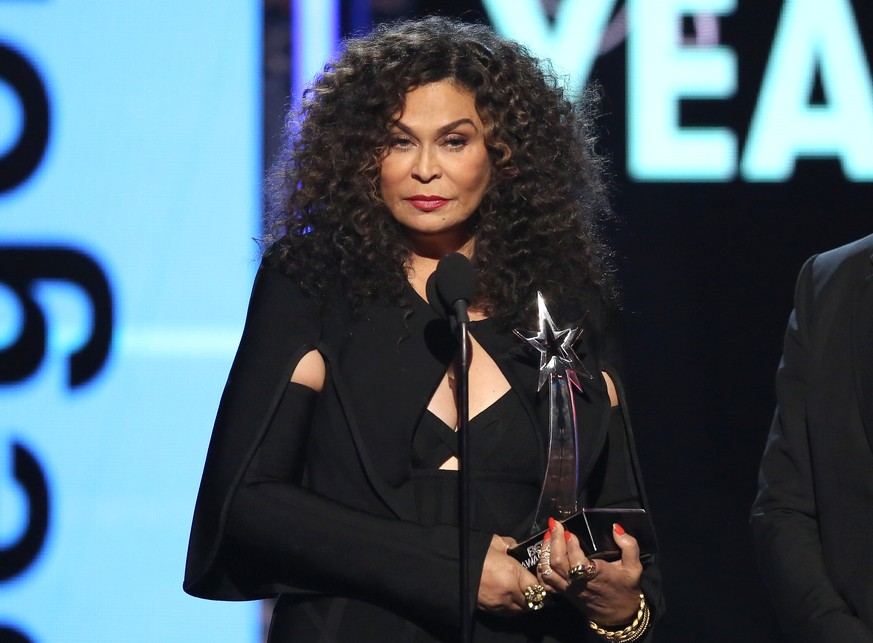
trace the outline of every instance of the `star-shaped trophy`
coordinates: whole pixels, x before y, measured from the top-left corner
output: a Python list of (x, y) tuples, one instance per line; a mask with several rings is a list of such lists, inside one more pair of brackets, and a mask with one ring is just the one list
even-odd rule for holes
[(545, 383), (549, 382), (549, 441), (546, 471), (532, 531), (542, 530), (549, 517), (563, 518), (576, 512), (579, 487), (578, 450), (578, 430), (571, 386), (582, 392), (579, 376), (589, 380), (593, 378), (574, 351), (573, 346), (583, 331), (581, 327), (558, 329), (549, 313), (542, 293), (537, 292), (539, 327), (538, 332), (515, 329), (514, 333), (540, 353), (540, 361), (537, 391), (541, 390)]

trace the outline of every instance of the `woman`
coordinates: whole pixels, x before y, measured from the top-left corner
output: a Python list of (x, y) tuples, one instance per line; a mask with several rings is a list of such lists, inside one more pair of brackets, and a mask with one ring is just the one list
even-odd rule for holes
[(542, 486), (549, 397), (537, 393), (538, 359), (511, 331), (536, 325), (536, 293), (542, 291), (556, 320), (584, 319), (585, 342), (575, 346), (586, 369), (596, 375), (574, 398), (583, 460), (579, 506), (640, 506), (631, 445), (617, 405), (614, 340), (608, 330), (612, 293), (594, 223), (607, 209), (598, 167), (582, 118), (524, 48), (499, 38), (486, 28), (432, 18), (380, 28), (351, 42), (305, 95), (299, 125), (291, 124), (287, 154), (277, 163), (272, 188), (278, 233), (257, 274), (244, 333), (219, 409), (192, 528), (185, 589), (194, 595), (221, 599), (249, 599), (278, 595), (269, 641), (455, 641), (460, 618), (455, 435), (457, 408), (453, 385), (455, 342), (447, 323), (429, 306), (426, 285), (441, 256), (457, 251), (471, 258), (479, 283), (471, 306), (470, 431), (474, 510), (470, 549), (475, 641), (646, 640), (660, 605), (659, 582), (651, 560), (640, 561), (635, 539), (615, 526), (622, 560), (590, 564), (575, 537), (553, 520), (545, 537), (552, 558), (530, 573), (506, 551), (529, 535)]

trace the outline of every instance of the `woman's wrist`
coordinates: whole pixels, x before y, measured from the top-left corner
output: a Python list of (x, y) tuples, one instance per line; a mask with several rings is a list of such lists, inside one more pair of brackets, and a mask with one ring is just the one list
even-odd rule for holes
[(606, 640), (615, 643), (632, 643), (639, 640), (646, 632), (651, 623), (651, 613), (643, 593), (639, 593), (640, 600), (638, 609), (632, 622), (627, 627), (616, 629), (606, 629), (593, 621), (589, 621), (589, 626), (600, 636)]

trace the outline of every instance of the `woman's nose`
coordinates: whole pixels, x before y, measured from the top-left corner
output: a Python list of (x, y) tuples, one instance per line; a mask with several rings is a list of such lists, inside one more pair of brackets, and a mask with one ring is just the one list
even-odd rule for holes
[(441, 175), (441, 170), (435, 151), (431, 148), (426, 147), (419, 150), (412, 172), (412, 176), (423, 183), (427, 183), (437, 178)]

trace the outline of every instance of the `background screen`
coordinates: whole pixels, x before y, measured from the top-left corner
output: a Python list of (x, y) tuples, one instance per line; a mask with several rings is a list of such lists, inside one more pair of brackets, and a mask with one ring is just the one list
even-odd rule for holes
[(54, 641), (255, 641), (258, 635), (256, 604), (215, 604), (189, 597), (180, 591), (190, 519), (215, 408), (239, 335), (258, 251), (251, 239), (259, 232), (261, 163), (261, 7), (256, 3), (192, 1), (154, 0), (143, 2), (36, 0), (0, 2), (0, 619), (0, 641), (46, 643)]

